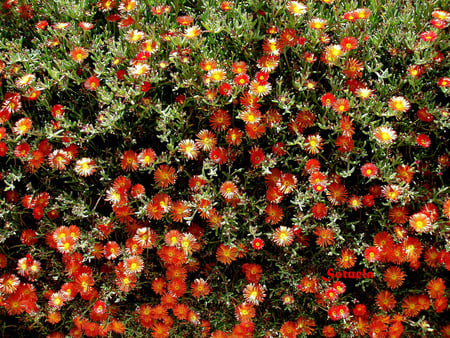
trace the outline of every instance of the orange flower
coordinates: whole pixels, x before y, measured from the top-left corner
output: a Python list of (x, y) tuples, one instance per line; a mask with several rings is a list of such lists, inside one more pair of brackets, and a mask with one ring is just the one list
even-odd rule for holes
[(336, 261), (337, 261), (337, 265), (342, 268), (346, 269), (350, 268), (354, 266), (356, 261), (356, 257), (353, 251), (349, 249), (345, 249), (341, 251), (341, 257), (338, 257)]
[(293, 243), (294, 238), (294, 234), (293, 229), (285, 226), (282, 226), (278, 228), (273, 232), (273, 240), (277, 246), (288, 246)]
[(429, 294), (431, 298), (435, 299), (444, 296), (446, 288), (444, 280), (441, 278), (434, 278), (428, 282), (427, 287), (426, 287)]
[(381, 311), (388, 311), (392, 310), (395, 306), (396, 305), (396, 301), (393, 295), (390, 291), (386, 290), (385, 291), (381, 291), (376, 297), (376, 304)]
[(266, 295), (265, 292), (263, 285), (251, 283), (247, 284), (243, 291), (243, 295), (246, 302), (256, 305), (260, 305), (258, 304), (263, 301)]
[(275, 224), (279, 223), (283, 218), (284, 214), (282, 208), (276, 204), (272, 203), (271, 203), (266, 206), (266, 207), (264, 211), (265, 212), (267, 216), (266, 215), (265, 221), (266, 223)]
[(429, 217), (424, 213), (423, 212), (419, 212), (414, 214), (409, 217), (409, 223), (410, 225), (416, 232), (421, 233), (427, 232), (431, 230), (431, 221)]
[(403, 315), (407, 317), (413, 317), (417, 315), (420, 311), (421, 309), (418, 303), (418, 297), (414, 295), (409, 295), (402, 301)]
[(383, 278), (389, 288), (394, 289), (395, 289), (402, 285), (404, 281), (405, 275), (405, 274), (399, 267), (395, 266), (389, 266), (384, 273), (384, 278)]
[(318, 227), (314, 230), (314, 234), (318, 237), (316, 240), (317, 245), (321, 247), (325, 247), (333, 244), (335, 239), (334, 236), (334, 232), (333, 230), (329, 228)]
[(256, 313), (255, 309), (253, 305), (249, 303), (242, 303), (238, 305), (237, 305), (235, 309), (235, 315), (238, 321), (243, 322), (251, 321), (256, 315)]
[(338, 183), (332, 182), (327, 187), (327, 197), (330, 202), (334, 205), (338, 205), (343, 204), (347, 201), (347, 191), (344, 185)]
[(87, 58), (89, 54), (85, 48), (81, 47), (76, 47), (72, 49), (70, 53), (70, 57), (75, 61), (79, 63), (81, 63)]
[(177, 175), (175, 170), (173, 167), (166, 165), (162, 165), (155, 171), (154, 176), (154, 178), (156, 183), (159, 187), (164, 188), (168, 187), (170, 185), (174, 184), (176, 179), (177, 179)]
[(230, 246), (222, 244), (220, 244), (220, 245), (217, 249), (216, 253), (216, 257), (218, 261), (226, 265), (230, 265), (232, 261), (236, 260), (237, 256), (237, 248), (235, 247)]
[(306, 138), (304, 146), (306, 151), (310, 154), (319, 154), (322, 149), (323, 145), (323, 141), (320, 135), (318, 134), (314, 134), (316, 135), (310, 135)]
[(211, 290), (207, 282), (201, 278), (197, 279), (196, 278), (192, 284), (191, 283), (192, 296), (195, 298), (201, 298), (211, 293)]
[(212, 130), (213, 129), (217, 131), (222, 131), (227, 130), (231, 123), (231, 118), (228, 112), (224, 110), (220, 109), (217, 109), (210, 117), (209, 119)]
[(138, 156), (135, 151), (131, 150), (128, 150), (123, 153), (121, 160), (121, 168), (126, 171), (135, 171), (138, 167), (139, 165)]

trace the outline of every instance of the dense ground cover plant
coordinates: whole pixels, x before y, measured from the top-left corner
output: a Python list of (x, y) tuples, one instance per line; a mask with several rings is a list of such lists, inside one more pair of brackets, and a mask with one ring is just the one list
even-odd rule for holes
[(0, 12), (0, 330), (1, 334), (50, 336), (205, 337), (390, 336), (449, 336), (447, 274), (450, 268), (449, 227), (450, 210), (449, 167), (449, 93), (448, 29), (450, 15), (444, 1), (177, 1), (166, 2), (135, 0), (66, 1), (3, 1)]

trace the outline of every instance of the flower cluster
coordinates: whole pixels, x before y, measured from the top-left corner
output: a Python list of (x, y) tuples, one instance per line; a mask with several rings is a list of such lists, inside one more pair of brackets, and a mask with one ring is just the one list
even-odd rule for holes
[(372, 2), (366, 7), (344, 1), (220, 1), (198, 2), (174, 1), (162, 4), (137, 0), (54, 2), (4, 0), (0, 9), (0, 290), (1, 333), (59, 337), (268, 337), (296, 337), (300, 336), (353, 337), (449, 336), (447, 274), (450, 269), (450, 160), (448, 130), (450, 125), (447, 41), (450, 13), (438, 7), (439, 2), (407, 2), (399, 8), (397, 1)]

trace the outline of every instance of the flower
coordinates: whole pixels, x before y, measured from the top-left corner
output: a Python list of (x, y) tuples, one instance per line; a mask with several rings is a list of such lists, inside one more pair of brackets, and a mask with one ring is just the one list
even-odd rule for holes
[(91, 175), (96, 171), (97, 167), (94, 160), (89, 158), (84, 158), (77, 160), (75, 164), (74, 170), (79, 176), (83, 176), (86, 177)]
[(300, 16), (306, 14), (308, 7), (304, 4), (302, 2), (294, 1), (289, 1), (287, 4), (287, 9), (292, 15), (296, 16)]
[(428, 135), (424, 134), (419, 134), (416, 138), (416, 144), (424, 148), (426, 148), (430, 147), (431, 143), (431, 140)]
[(361, 168), (361, 172), (363, 176), (370, 178), (375, 176), (378, 174), (378, 170), (376, 166), (374, 164), (370, 163), (365, 163)]
[(421, 39), (426, 42), (431, 42), (437, 39), (437, 33), (433, 31), (426, 31), (422, 33), (421, 32), (420, 37)]
[(390, 144), (394, 142), (392, 141), (396, 141), (397, 135), (396, 131), (392, 128), (388, 126), (381, 126), (376, 128), (373, 132), (375, 138), (379, 143), (384, 144)]
[(196, 143), (196, 142), (190, 139), (185, 139), (178, 144), (178, 151), (183, 154), (186, 158), (191, 160), (196, 159), (199, 153), (199, 148)]
[(341, 257), (336, 258), (337, 265), (342, 268), (346, 269), (350, 268), (354, 266), (356, 261), (356, 257), (353, 251), (349, 249), (344, 249), (342, 250), (341, 251)]
[(345, 37), (341, 40), (340, 44), (342, 48), (345, 52), (353, 50), (357, 48), (358, 46), (358, 41), (356, 38), (352, 37)]
[(79, 63), (82, 63), (89, 55), (88, 51), (85, 48), (81, 47), (76, 47), (71, 50), (70, 55), (71, 59)]
[(282, 227), (279, 227), (274, 231), (272, 236), (273, 240), (277, 246), (288, 246), (293, 242), (294, 238), (294, 233), (292, 229), (285, 226), (280, 226)]
[(314, 135), (310, 135), (305, 139), (304, 146), (306, 151), (310, 154), (317, 154), (321, 151), (323, 146), (323, 142), (321, 137), (318, 133)]
[(243, 291), (243, 295), (246, 302), (252, 304), (257, 305), (264, 300), (265, 296), (266, 296), (264, 287), (259, 284), (251, 283), (247, 284)]
[(252, 247), (256, 250), (261, 250), (263, 248), (265, 244), (263, 240), (259, 238), (256, 238), (252, 240)]
[(412, 229), (413, 228), (416, 232), (420, 233), (427, 232), (431, 230), (431, 226), (432, 224), (431, 220), (426, 214), (422, 212), (419, 212), (414, 214), (409, 217), (409, 223)]
[(323, 247), (328, 246), (333, 244), (335, 239), (334, 236), (334, 232), (333, 230), (329, 228), (318, 227), (314, 230), (314, 234), (317, 236), (316, 243), (321, 247)]
[(220, 244), (216, 252), (216, 257), (218, 261), (226, 265), (233, 263), (231, 262), (237, 259), (237, 248), (233, 246), (223, 245), (225, 244)]
[(154, 178), (156, 183), (159, 187), (164, 188), (168, 187), (170, 185), (174, 184), (176, 179), (177, 179), (177, 175), (175, 169), (172, 167), (168, 165), (164, 164), (159, 167), (155, 170), (154, 174)]
[(93, 91), (98, 88), (98, 87), (100, 83), (99, 79), (95, 76), (91, 76), (85, 81), (84, 86), (87, 90)]
[(383, 275), (383, 279), (387, 284), (388, 288), (395, 289), (399, 287), (403, 284), (405, 276), (405, 274), (399, 267), (395, 266), (389, 266), (385, 271)]
[(394, 111), (397, 112), (403, 112), (403, 113), (410, 109), (411, 106), (409, 102), (404, 97), (400, 96), (395, 96), (391, 98), (390, 98), (388, 102), (389, 107)]

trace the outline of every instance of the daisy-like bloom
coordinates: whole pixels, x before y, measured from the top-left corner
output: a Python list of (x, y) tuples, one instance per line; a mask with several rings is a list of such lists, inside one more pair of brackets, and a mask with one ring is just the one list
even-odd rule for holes
[(416, 138), (416, 144), (424, 148), (427, 148), (431, 146), (431, 140), (428, 135), (424, 134), (419, 134)]
[(135, 30), (131, 30), (126, 33), (125, 38), (128, 42), (132, 43), (136, 43), (144, 39), (145, 37), (145, 33), (141, 31)]
[(237, 249), (235, 246), (231, 246), (222, 244), (220, 244), (216, 252), (216, 257), (218, 261), (226, 265), (230, 265), (233, 261), (237, 259), (237, 253), (238, 255)]
[(347, 112), (350, 108), (350, 104), (349, 100), (345, 99), (341, 98), (343, 99), (338, 99), (333, 103), (332, 108), (336, 113), (341, 114), (339, 113)]
[(64, 170), (66, 167), (70, 162), (69, 154), (66, 151), (62, 150), (55, 150), (49, 155), (48, 160), (50, 164), (51, 167), (60, 170)]
[(142, 271), (144, 267), (144, 263), (143, 259), (139, 256), (132, 256), (130, 257), (125, 259), (124, 266), (126, 273), (130, 274), (134, 274), (138, 273)]
[(186, 140), (181, 141), (178, 146), (178, 151), (183, 154), (186, 158), (191, 160), (196, 159), (199, 153), (199, 149), (197, 145), (194, 140), (188, 139), (184, 139)]
[(289, 194), (294, 191), (295, 188), (297, 184), (297, 178), (294, 174), (288, 173), (282, 173), (278, 179), (276, 183), (276, 186), (279, 190), (281, 192), (284, 194)]
[(126, 171), (134, 171), (139, 167), (138, 156), (136, 152), (132, 150), (128, 150), (123, 153), (121, 160), (121, 168)]
[(191, 285), (191, 292), (193, 297), (197, 299), (200, 298), (204, 297), (211, 293), (212, 291), (207, 282), (202, 278), (198, 278), (194, 280), (194, 281)]
[(81, 63), (87, 58), (89, 54), (87, 50), (85, 48), (81, 47), (74, 47), (71, 51), (69, 55), (70, 55), (71, 59), (79, 63)]
[(138, 156), (138, 160), (139, 164), (143, 167), (147, 167), (151, 165), (155, 160), (156, 158), (156, 154), (153, 149), (149, 148), (148, 148), (141, 151)]
[(252, 247), (256, 250), (261, 250), (263, 248), (265, 244), (263, 240), (259, 238), (256, 238), (252, 240)]
[(403, 192), (402, 188), (400, 186), (390, 184), (392, 185), (387, 185), (382, 188), (382, 192), (384, 197), (388, 200), (392, 202), (396, 202)]
[(317, 61), (317, 58), (315, 54), (310, 52), (304, 52), (303, 55), (304, 58), (307, 63), (311, 63), (311, 64)]
[(209, 121), (212, 129), (213, 129), (217, 131), (225, 131), (229, 127), (231, 123), (231, 119), (230, 114), (226, 111), (222, 109), (218, 109), (214, 111), (214, 113), (210, 116)]
[(387, 284), (387, 286), (391, 289), (395, 289), (399, 287), (403, 284), (405, 276), (405, 273), (397, 266), (389, 266), (385, 271), (383, 275), (383, 279)]
[(323, 141), (320, 135), (318, 134), (314, 134), (316, 135), (309, 135), (306, 139), (304, 145), (306, 151), (310, 154), (319, 154), (322, 149), (323, 145)]
[(314, 334), (314, 327), (316, 324), (314, 320), (310, 319), (300, 316), (296, 321), (296, 327), (299, 334), (302, 335), (307, 334), (305, 335), (310, 335)]
[(366, 87), (361, 87), (356, 90), (356, 95), (363, 100), (365, 100), (372, 97), (373, 95), (373, 90), (370, 89)]
[(247, 322), (252, 320), (256, 315), (256, 311), (253, 304), (243, 302), (235, 307), (235, 315), (237, 320), (241, 322)]
[(388, 102), (389, 107), (394, 111), (397, 112), (405, 112), (410, 109), (410, 104), (407, 99), (401, 96), (395, 96), (391, 98), (390, 98)]
[(301, 16), (307, 13), (308, 7), (304, 4), (302, 2), (294, 1), (289, 1), (287, 4), (287, 9), (292, 15), (297, 16)]
[(430, 217), (426, 214), (422, 212), (419, 212), (414, 214), (409, 217), (409, 223), (410, 225), (416, 232), (421, 233), (427, 232), (431, 230), (431, 227), (432, 223)]
[(197, 26), (191, 26), (193, 27), (186, 28), (185, 32), (184, 32), (183, 36), (188, 39), (192, 39), (198, 36), (202, 33), (200, 28)]
[(21, 76), (22, 77), (16, 79), (15, 84), (17, 88), (22, 88), (31, 84), (35, 79), (35, 75), (33, 74), (28, 74)]
[(341, 251), (341, 256), (336, 259), (337, 265), (342, 268), (346, 269), (350, 268), (354, 266), (356, 261), (356, 257), (353, 251), (349, 249), (344, 249), (342, 250)]
[(235, 74), (241, 74), (246, 73), (248, 69), (248, 65), (243, 61), (237, 61), (233, 63), (231, 67), (231, 71)]
[(373, 246), (365, 249), (364, 254), (365, 259), (370, 263), (372, 263), (377, 262), (380, 258), (380, 251), (377, 247)]
[(13, 132), (17, 135), (23, 136), (23, 135), (27, 134), (30, 129), (31, 131), (32, 125), (32, 120), (27, 117), (23, 118), (22, 118), (16, 122), (14, 128), (13, 127)]
[(169, 186), (174, 184), (177, 178), (176, 170), (172, 167), (165, 164), (159, 167), (155, 170), (154, 174), (154, 178), (157, 185), (162, 188), (165, 188)]
[(414, 174), (414, 170), (411, 166), (407, 165), (399, 165), (396, 169), (396, 174), (397, 172), (396, 178), (400, 179), (399, 180), (408, 184), (412, 181)]
[(342, 135), (346, 137), (351, 137), (354, 135), (355, 131), (353, 125), (353, 120), (351, 120), (349, 116), (345, 115), (341, 117), (340, 122), (340, 128), (342, 132)]
[(431, 42), (437, 39), (437, 33), (433, 31), (426, 31), (422, 33), (421, 32), (420, 37), (421, 39), (426, 42)]
[(328, 209), (324, 203), (318, 202), (312, 206), (311, 211), (313, 215), (314, 218), (319, 220), (324, 218), (325, 217), (326, 217)]
[(284, 215), (283, 210), (279, 205), (273, 203), (269, 203), (266, 207), (264, 211), (265, 212), (267, 216), (266, 215), (265, 221), (266, 223), (275, 224), (279, 223), (283, 218)]
[(340, 46), (342, 45), (329, 45), (331, 46), (327, 46), (325, 50), (325, 60), (329, 63), (333, 63), (336, 61), (342, 56), (344, 52), (342, 47)]
[(310, 20), (308, 23), (309, 27), (312, 29), (316, 30), (323, 29), (327, 26), (328, 22), (326, 19), (318, 18), (319, 17), (315, 17), (311, 19)]
[(423, 66), (419, 65), (410, 65), (407, 69), (408, 74), (414, 78), (418, 78), (424, 73), (424, 69)]
[(64, 304), (66, 300), (66, 299), (65, 295), (61, 292), (54, 292), (50, 297), (48, 303), (50, 307), (58, 309), (62, 307)]
[(191, 256), (193, 252), (193, 251), (197, 251), (199, 247), (197, 241), (196, 237), (190, 233), (185, 233), (187, 234), (183, 234), (180, 240), (180, 246), (186, 256)]
[(436, 299), (445, 295), (446, 288), (445, 281), (441, 278), (434, 278), (428, 282), (426, 287), (427, 291), (431, 298)]
[(339, 294), (335, 288), (331, 287), (328, 287), (324, 292), (324, 297), (328, 300), (332, 302), (335, 302), (338, 298)]
[(347, 200), (347, 191), (344, 185), (335, 182), (331, 182), (327, 187), (327, 197), (330, 202), (334, 205), (339, 205), (344, 204)]
[(376, 128), (373, 132), (375, 138), (379, 143), (384, 144), (389, 144), (393, 143), (396, 139), (397, 135), (396, 131), (392, 128), (388, 126), (381, 126)]
[(280, 36), (281, 46), (283, 48), (287, 46), (291, 47), (295, 47), (298, 43), (298, 38), (296, 30), (294, 29), (286, 28), (288, 29), (284, 29)]
[(143, 248), (151, 248), (154, 246), (156, 239), (156, 234), (151, 228), (145, 227), (141, 227), (136, 230), (136, 233), (133, 238), (136, 242), (138, 244)]
[(328, 108), (332, 107), (336, 100), (335, 96), (331, 93), (326, 93), (320, 98), (322, 105), (323, 106)]
[(238, 189), (235, 184), (231, 181), (227, 181), (223, 183), (220, 188), (220, 192), (223, 197), (227, 199), (231, 199), (234, 198), (237, 194), (238, 193)]
[(402, 206), (399, 205), (392, 207), (390, 211), (389, 212), (389, 216), (388, 216), (390, 221), (397, 224), (403, 224), (407, 222), (409, 218), (408, 215), (408, 211), (406, 207), (407, 206)]
[(293, 243), (294, 237), (294, 232), (292, 228), (289, 228), (285, 226), (281, 226), (276, 229), (273, 233), (272, 238), (276, 245), (279, 246), (288, 246)]
[(446, 200), (443, 203), (443, 213), (445, 217), (450, 218), (450, 198)]
[(239, 118), (241, 119), (246, 123), (257, 123), (261, 121), (261, 112), (257, 109), (252, 108), (248, 108), (241, 112), (240, 111)]
[(263, 301), (265, 297), (266, 296), (264, 287), (259, 284), (252, 283), (248, 284), (247, 284), (243, 291), (243, 296), (246, 302), (255, 305), (259, 305), (259, 303)]
[(265, 54), (270, 55), (280, 55), (282, 48), (282, 46), (281, 41), (275, 38), (267, 38), (263, 43), (263, 50)]
[(361, 71), (365, 68), (362, 62), (354, 58), (349, 58), (346, 63), (342, 72), (347, 77), (351, 79), (354, 79), (362, 76), (362, 75)]
[(344, 52), (350, 51), (356, 49), (358, 46), (358, 41), (356, 38), (352, 37), (345, 37), (341, 40), (340, 44)]
[(199, 65), (201, 69), (208, 72), (212, 70), (217, 68), (217, 61), (216, 61), (213, 59), (205, 59), (201, 61)]
[(136, 9), (139, 3), (137, 0), (122, 0), (118, 8), (119, 12), (123, 13), (126, 12), (130, 12)]
[(140, 47), (141, 51), (149, 53), (151, 55), (157, 52), (159, 48), (158, 42), (150, 39), (146, 39), (148, 40), (143, 41)]
[(92, 175), (96, 170), (96, 165), (94, 160), (89, 158), (84, 158), (77, 160), (75, 164), (74, 170), (79, 176), (83, 176), (86, 177)]
[(169, 282), (167, 288), (170, 294), (173, 296), (177, 298), (180, 297), (186, 293), (187, 289), (187, 287), (184, 281), (185, 280), (183, 280), (179, 278), (175, 278)]
[(352, 195), (348, 198), (347, 202), (349, 207), (355, 210), (359, 209), (362, 205), (362, 199), (360, 196), (354, 195)]
[(275, 55), (263, 55), (257, 62), (257, 67), (261, 69), (261, 71), (268, 73), (272, 72), (273, 71), (278, 67), (279, 61), (279, 57)]
[(271, 84), (268, 82), (260, 82), (256, 80), (253, 80), (250, 84), (250, 88), (249, 93), (258, 97), (262, 97), (268, 95), (270, 92), (272, 88)]
[(419, 313), (421, 309), (418, 303), (418, 297), (414, 295), (410, 295), (406, 297), (405, 298), (402, 302), (403, 313), (405, 317), (414, 317)]
[(197, 133), (197, 134), (196, 144), (201, 150), (209, 152), (210, 151), (214, 148), (217, 142), (216, 135), (212, 132), (205, 129), (204, 129)]
[(121, 250), (119, 245), (117, 242), (113, 241), (109, 241), (104, 247), (104, 257), (109, 260), (112, 260), (116, 258), (121, 254)]
[(144, 63), (140, 62), (137, 63), (127, 69), (129, 75), (133, 77), (134, 78), (138, 78), (138, 77), (147, 75), (150, 71), (150, 66)]
[(376, 304), (378, 308), (382, 311), (391, 311), (395, 306), (397, 302), (396, 301), (394, 296), (390, 291), (386, 290), (378, 293), (376, 297)]
[(291, 321), (285, 321), (280, 328), (280, 332), (282, 336), (283, 337), (290, 338), (294, 338), (298, 336), (298, 332), (297, 325), (295, 322)]
[(438, 83), (437, 81), (438, 86), (443, 87), (450, 87), (450, 77), (441, 77), (443, 78), (439, 78)]
[(365, 163), (361, 168), (361, 174), (366, 177), (370, 178), (375, 176), (378, 175), (378, 169), (374, 164), (370, 163)]
[(93, 91), (96, 89), (97, 89), (100, 84), (100, 83), (99, 79), (95, 76), (91, 76), (85, 81), (84, 86), (87, 90)]

